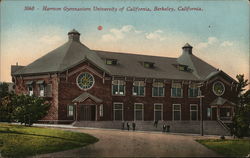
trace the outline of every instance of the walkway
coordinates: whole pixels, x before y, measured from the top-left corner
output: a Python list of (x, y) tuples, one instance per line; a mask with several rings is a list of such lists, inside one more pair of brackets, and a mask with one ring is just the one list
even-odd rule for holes
[[(38, 157), (118, 157), (120, 156), (125, 157), (167, 157), (218, 157), (219, 155), (200, 144), (195, 141), (195, 139), (199, 139), (201, 136), (189, 135), (181, 135), (169, 134), (157, 132), (139, 132), (127, 131), (115, 130), (99, 129), (77, 128), (63, 129), (66, 130), (70, 130), (74, 131), (87, 133), (99, 138), (99, 142), (93, 144), (86, 147), (75, 149), (68, 151), (59, 152), (50, 154), (41, 155)], [(212, 136), (207, 136), (204, 138), (208, 138)]]

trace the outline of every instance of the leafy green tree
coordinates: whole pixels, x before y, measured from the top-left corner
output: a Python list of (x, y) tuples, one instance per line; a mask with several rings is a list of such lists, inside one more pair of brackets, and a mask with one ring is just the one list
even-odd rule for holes
[(250, 90), (248, 90), (246, 91), (245, 87), (249, 84), (248, 80), (244, 79), (244, 75), (237, 75), (236, 77), (238, 81), (237, 88), (237, 92), (238, 96), (237, 101), (237, 105), (235, 111), (235, 115), (233, 119), (233, 123), (231, 129), (232, 134), (238, 137), (250, 136), (250, 126), (249, 128), (250, 122)]
[(8, 84), (4, 82), (0, 83), (0, 99), (8, 95), (9, 94), (8, 89)]
[(11, 103), (12, 96), (15, 94), (9, 92), (8, 89), (8, 84), (4, 82), (2, 83), (0, 83), (0, 121), (4, 121), (11, 122), (13, 121), (12, 111), (13, 113), (14, 108)]
[(43, 118), (47, 113), (49, 109), (50, 105), (51, 104), (46, 103), (46, 101), (42, 98), (33, 96), (25, 95), (15, 95), (13, 99), (13, 104), (16, 108), (15, 107), (14, 113), (15, 119), (19, 122), (23, 123), (30, 126), (34, 123)]

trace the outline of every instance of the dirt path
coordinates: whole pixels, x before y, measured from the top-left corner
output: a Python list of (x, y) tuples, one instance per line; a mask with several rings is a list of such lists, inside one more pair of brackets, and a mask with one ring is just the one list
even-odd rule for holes
[(76, 149), (68, 151), (59, 152), (50, 154), (40, 155), (39, 157), (95, 157), (135, 157), (133, 156), (140, 157), (218, 157), (219, 155), (203, 146), (195, 141), (196, 136), (188, 136), (168, 134), (147, 132), (133, 132), (114, 130), (92, 129), (67, 129), (69, 130), (87, 133), (99, 138), (99, 142), (93, 144), (86, 147)]

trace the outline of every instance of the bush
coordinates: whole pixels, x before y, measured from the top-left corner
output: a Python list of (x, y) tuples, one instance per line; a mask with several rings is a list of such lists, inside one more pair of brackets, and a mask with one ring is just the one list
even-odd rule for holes
[(23, 123), (30, 126), (34, 123), (43, 118), (47, 113), (50, 105), (42, 98), (33, 96), (23, 95), (17, 95), (15, 96), (14, 96), (12, 104), (16, 107), (13, 113), (14, 114), (14, 118), (19, 122)]

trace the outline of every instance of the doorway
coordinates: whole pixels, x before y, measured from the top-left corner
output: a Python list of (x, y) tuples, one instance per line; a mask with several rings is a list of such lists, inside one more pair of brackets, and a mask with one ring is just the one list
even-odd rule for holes
[(89, 121), (95, 121), (96, 119), (96, 105), (81, 105), (80, 116), (80, 120)]
[(217, 108), (212, 108), (212, 120), (217, 120)]

